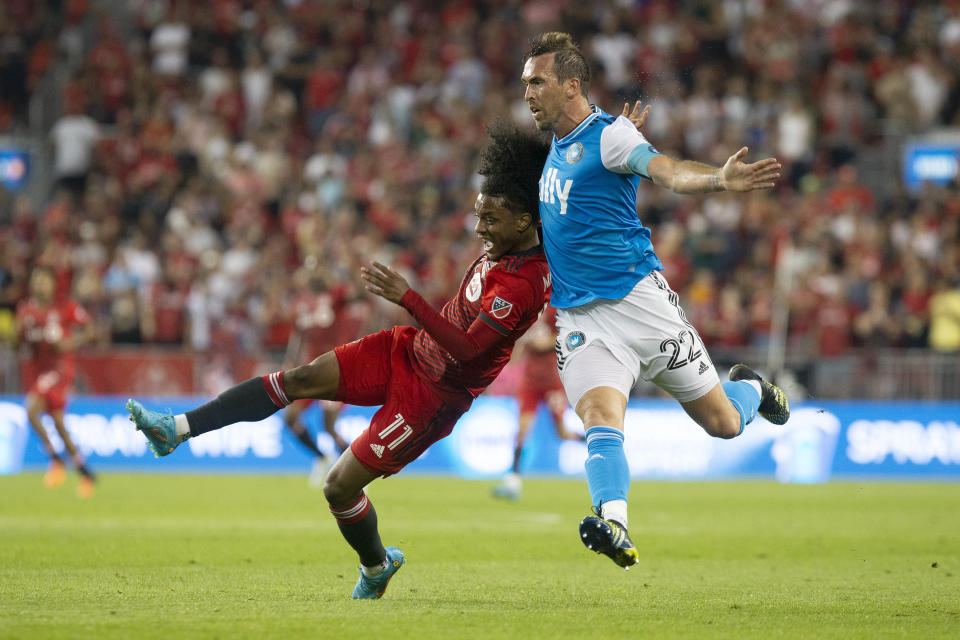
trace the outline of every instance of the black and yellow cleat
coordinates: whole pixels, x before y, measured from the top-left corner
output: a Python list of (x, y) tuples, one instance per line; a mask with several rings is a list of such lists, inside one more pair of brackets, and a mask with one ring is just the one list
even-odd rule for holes
[(758, 413), (772, 424), (781, 425), (785, 424), (789, 418), (790, 412), (788, 400), (784, 392), (778, 387), (766, 381), (748, 366), (744, 364), (736, 364), (730, 369), (729, 376), (730, 381), (749, 380), (755, 380), (760, 383), (762, 391)]
[(581, 522), (579, 528), (581, 540), (588, 549), (605, 555), (612, 559), (614, 563), (626, 570), (632, 565), (637, 564), (639, 555), (625, 528), (615, 521), (605, 520), (596, 516), (587, 516)]

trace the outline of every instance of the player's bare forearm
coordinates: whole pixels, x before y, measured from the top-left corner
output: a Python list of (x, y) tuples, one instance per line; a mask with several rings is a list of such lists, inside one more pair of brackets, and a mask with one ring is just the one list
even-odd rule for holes
[(648, 172), (654, 183), (667, 188), (679, 194), (701, 194), (715, 192), (724, 190), (720, 168), (689, 160), (678, 161), (666, 156), (657, 156), (650, 160), (648, 167)]
[(772, 188), (780, 174), (781, 164), (774, 158), (767, 158), (754, 163), (745, 163), (741, 160), (747, 155), (748, 147), (742, 147), (726, 161), (721, 168), (690, 160), (677, 161), (665, 156), (658, 156), (652, 159), (648, 166), (648, 173), (655, 183), (681, 194), (700, 194), (721, 191), (732, 191), (741, 192)]

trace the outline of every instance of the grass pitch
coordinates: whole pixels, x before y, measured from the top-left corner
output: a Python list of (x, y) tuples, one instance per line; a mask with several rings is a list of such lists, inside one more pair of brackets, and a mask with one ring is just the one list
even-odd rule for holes
[(628, 573), (581, 547), (576, 526), (587, 511), (588, 498), (584, 481), (527, 480), (523, 501), (505, 504), (489, 497), (490, 482), (403, 476), (375, 482), (368, 492), (378, 511), (384, 543), (401, 546), (408, 559), (381, 601), (352, 601), (349, 596), (357, 576), (355, 556), (341, 538), (319, 491), (309, 489), (303, 477), (103, 475), (95, 499), (81, 502), (73, 495), (74, 478), (57, 490), (44, 490), (39, 474), (0, 477), (0, 638), (503, 638), (811, 638), (960, 637), (960, 484), (833, 483), (821, 486), (787, 486), (770, 483), (634, 483), (631, 494), (631, 534), (641, 553), (641, 563)]

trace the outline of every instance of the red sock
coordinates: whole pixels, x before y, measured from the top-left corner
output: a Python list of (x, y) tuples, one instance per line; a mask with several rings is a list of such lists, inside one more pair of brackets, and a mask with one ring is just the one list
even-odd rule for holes
[(331, 513), (336, 519), (339, 524), (353, 524), (363, 519), (371, 509), (371, 504), (364, 492), (360, 498), (350, 505), (343, 507), (335, 507), (329, 504), (329, 509)]
[(273, 403), (279, 408), (283, 408), (291, 403), (285, 392), (283, 382), (283, 371), (279, 371), (261, 377), (263, 384), (266, 391)]

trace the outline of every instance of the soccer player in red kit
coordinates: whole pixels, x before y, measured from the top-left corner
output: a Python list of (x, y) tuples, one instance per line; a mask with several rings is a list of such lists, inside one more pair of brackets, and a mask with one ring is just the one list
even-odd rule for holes
[(483, 252), (468, 268), (456, 294), (438, 313), (394, 270), (376, 262), (360, 271), (368, 291), (406, 308), (422, 327), (398, 326), (338, 347), (303, 366), (244, 381), (197, 409), (175, 416), (153, 413), (131, 398), (126, 409), (158, 455), (168, 455), (183, 440), (235, 422), (261, 420), (298, 398), (332, 399), (358, 405), (382, 405), (367, 428), (343, 453), (327, 476), (323, 491), (343, 536), (358, 554), (361, 566), (353, 598), (381, 598), (390, 579), (406, 560), (397, 547), (383, 548), (378, 531), (376, 511), (362, 489), (374, 479), (395, 474), (438, 440), (448, 435), (475, 398), (492, 382), (509, 359), (516, 339), (535, 322), (550, 293), (549, 273), (538, 235), (538, 182), (548, 146), (540, 137), (501, 125), (490, 131), (490, 141), (481, 154), (479, 172), (484, 178), (474, 208), (477, 219), (475, 230), (483, 242)]
[[(299, 290), (293, 301), (294, 329), (290, 336), (284, 361), (284, 367), (292, 367), (298, 362), (311, 361), (335, 347), (339, 342), (344, 312), (347, 305), (348, 287), (344, 284), (330, 288), (322, 274), (300, 271), (295, 277), (300, 283)], [(285, 426), (315, 457), (310, 476), (310, 486), (318, 486), (323, 483), (331, 464), (326, 455), (319, 449), (313, 435), (303, 422), (301, 416), (315, 400), (310, 398), (292, 402), (286, 408), (283, 415)], [(335, 401), (318, 400), (324, 429), (331, 437), (340, 453), (349, 445), (335, 430), (336, 420), (343, 409), (343, 403)]]
[(64, 412), (75, 369), (72, 351), (93, 338), (95, 330), (85, 310), (75, 301), (68, 299), (56, 300), (56, 276), (49, 267), (37, 266), (31, 273), (29, 285), (30, 297), (19, 304), (16, 313), (19, 340), (30, 348), (30, 357), (23, 365), (23, 380), (29, 385), (26, 397), (26, 406), (29, 422), (42, 442), (51, 462), (44, 479), (46, 486), (53, 488), (63, 483), (66, 477), (65, 465), (54, 449), (42, 424), (41, 417), (43, 413), (49, 414), (60, 437), (80, 475), (77, 493), (80, 498), (88, 498), (93, 496), (95, 478), (86, 465), (64, 425)]
[(520, 473), (520, 463), (526, 439), (535, 417), (537, 408), (543, 403), (548, 409), (557, 435), (561, 440), (584, 440), (583, 434), (566, 430), (563, 421), (563, 413), (568, 405), (565, 392), (557, 370), (555, 309), (548, 306), (538, 320), (518, 343), (516, 356), (521, 356), (523, 372), (516, 394), (519, 409), (518, 426), (512, 469), (493, 490), (493, 496), (517, 501), (521, 496), (522, 484)]

